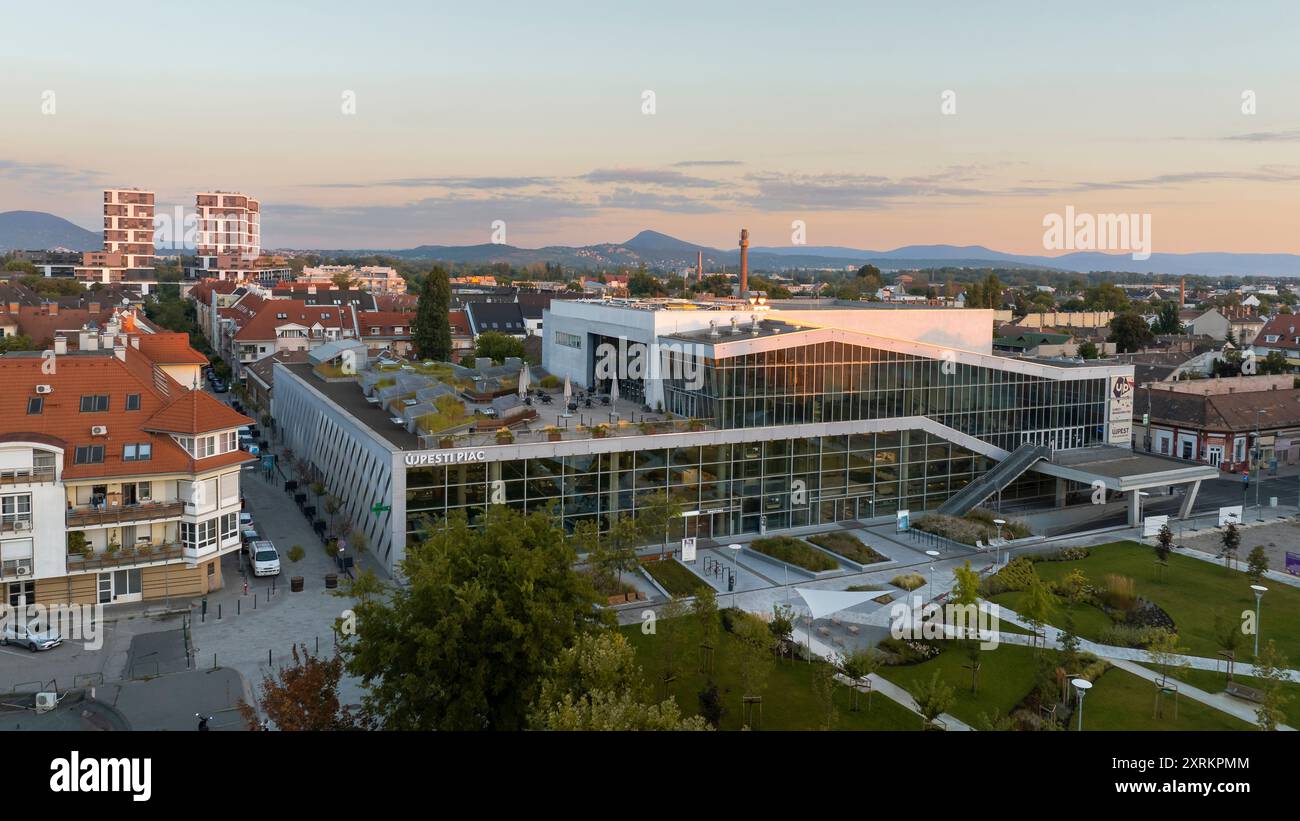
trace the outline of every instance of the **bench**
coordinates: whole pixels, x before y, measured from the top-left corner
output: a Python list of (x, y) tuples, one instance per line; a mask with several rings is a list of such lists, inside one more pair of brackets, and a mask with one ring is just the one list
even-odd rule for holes
[(1224, 692), (1238, 698), (1256, 703), (1263, 703), (1265, 699), (1263, 692), (1257, 689), (1234, 682), (1229, 682), (1226, 686)]

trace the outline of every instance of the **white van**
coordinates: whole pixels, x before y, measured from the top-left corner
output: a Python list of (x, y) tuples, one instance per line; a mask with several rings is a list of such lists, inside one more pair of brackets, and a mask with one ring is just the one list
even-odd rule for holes
[(254, 576), (274, 576), (280, 574), (280, 562), (277, 550), (271, 541), (254, 541), (249, 547), (249, 559)]

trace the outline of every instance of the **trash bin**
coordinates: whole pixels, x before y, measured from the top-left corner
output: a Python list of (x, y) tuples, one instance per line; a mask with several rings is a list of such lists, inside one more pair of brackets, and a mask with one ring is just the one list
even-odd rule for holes
[(291, 578), (291, 592), (302, 592), (304, 588), (304, 577), (300, 576), (295, 576)]
[(325, 587), (328, 589), (333, 589), (337, 588), (338, 582), (337, 574), (330, 573), (325, 575)]

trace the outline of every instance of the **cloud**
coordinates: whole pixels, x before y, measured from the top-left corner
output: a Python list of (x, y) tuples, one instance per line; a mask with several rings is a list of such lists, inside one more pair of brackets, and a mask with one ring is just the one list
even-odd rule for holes
[(106, 175), (102, 172), (86, 169), (78, 169), (59, 164), (49, 163), (27, 163), (8, 160), (0, 160), (0, 178), (17, 182), (26, 187), (60, 192), (99, 187)]
[(619, 188), (598, 198), (597, 205), (601, 208), (613, 208), (691, 214), (717, 213), (721, 210), (717, 205), (677, 194), (663, 194), (641, 191), (629, 188)]
[(509, 190), (551, 184), (555, 181), (548, 177), (510, 176), (489, 176), (487, 177), (415, 177), (366, 182), (343, 182), (314, 184), (307, 187), (331, 189), (408, 188), (436, 188), (482, 190)]
[(740, 166), (745, 163), (735, 160), (687, 160), (673, 163), (673, 167), (713, 167)]
[(839, 173), (812, 175), (763, 173), (747, 175), (745, 179), (755, 187), (754, 193), (739, 199), (762, 210), (775, 211), (801, 210), (808, 211), (873, 210), (884, 208), (890, 203), (922, 198), (987, 196), (996, 192), (988, 189), (952, 184), (973, 181), (977, 176), (968, 167), (934, 175), (893, 178), (883, 176)]
[(677, 171), (652, 169), (615, 168), (617, 169), (596, 169), (578, 178), (596, 184), (636, 184), (678, 188), (717, 188), (723, 186), (721, 182), (704, 178), (687, 175)]
[(1300, 141), (1300, 129), (1290, 129), (1275, 131), (1253, 132), (1226, 136), (1219, 139), (1226, 141), (1263, 142), (1293, 142)]

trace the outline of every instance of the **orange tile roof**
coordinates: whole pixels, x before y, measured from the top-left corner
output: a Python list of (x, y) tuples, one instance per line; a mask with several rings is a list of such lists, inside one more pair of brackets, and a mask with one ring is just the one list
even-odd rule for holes
[(467, 313), (463, 310), (453, 310), (449, 312), (449, 322), (451, 329), (453, 335), (462, 336), (472, 336)]
[[(295, 323), (309, 328), (317, 324), (329, 328), (354, 329), (352, 306), (308, 306), (302, 300), (286, 299), (261, 301), (255, 315), (242, 324), (234, 339), (241, 341), (273, 340), (277, 337), (276, 328)], [(237, 305), (236, 309), (243, 307), (246, 298)]]
[[(64, 478), (79, 479), (199, 472), (255, 459), (245, 451), (238, 451), (194, 461), (168, 433), (205, 431), (251, 424), (252, 420), (235, 412), (206, 393), (185, 391), (149, 363), (130, 348), (126, 349), (127, 363), (108, 353), (66, 355), (55, 358), (55, 373), (43, 373), (42, 364), (48, 360), (38, 356), (0, 355), (0, 415), (10, 437), (32, 434), (60, 441), (65, 446)], [(76, 446), (103, 445), (104, 463), (78, 465), (73, 462)], [(152, 444), (151, 460), (123, 462), (123, 446), (136, 443)], [(110, 408), (104, 412), (80, 412), (80, 397), (87, 395), (108, 395)], [(28, 400), (39, 396), (44, 400), (41, 414), (28, 414)], [(139, 395), (140, 410), (125, 410), (128, 395)], [(90, 433), (93, 426), (106, 426), (108, 435), (95, 436)], [(52, 385), (51, 394), (36, 394), (38, 384)]]
[(409, 335), (416, 316), (415, 312), (399, 312), (377, 311), (375, 312), (358, 312), (357, 318), (362, 334), (367, 335), (371, 334), (372, 329), (378, 329), (381, 334), (391, 334), (393, 327), (403, 327), (405, 335)]
[(138, 350), (154, 363), (161, 365), (192, 364), (203, 365), (209, 364), (207, 357), (192, 348), (188, 334), (176, 332), (164, 332), (151, 334), (143, 334), (133, 337), (133, 343)]

